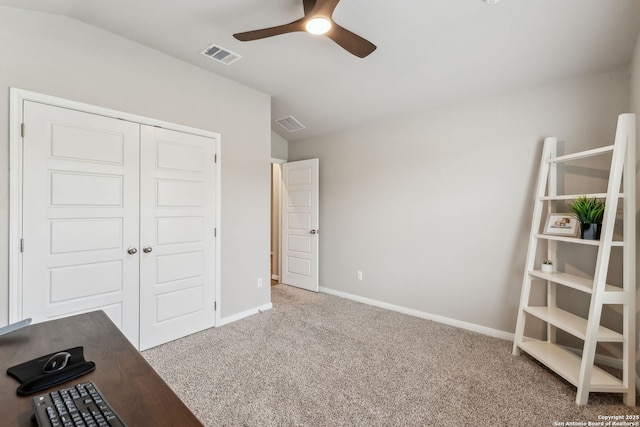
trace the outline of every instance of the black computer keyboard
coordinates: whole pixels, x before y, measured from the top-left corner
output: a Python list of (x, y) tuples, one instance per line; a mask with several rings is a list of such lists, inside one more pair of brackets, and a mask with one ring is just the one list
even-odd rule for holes
[(32, 405), (35, 419), (40, 427), (73, 427), (77, 426), (88, 427), (125, 427), (124, 423), (116, 413), (111, 408), (95, 385), (91, 382), (85, 382), (72, 387), (62, 388), (44, 395), (32, 398)]

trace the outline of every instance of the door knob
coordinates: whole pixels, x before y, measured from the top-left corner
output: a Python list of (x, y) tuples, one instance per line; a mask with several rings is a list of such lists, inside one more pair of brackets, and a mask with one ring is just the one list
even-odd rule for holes
[(148, 253), (152, 252), (152, 247), (151, 247), (147, 245), (143, 247), (143, 251), (144, 253)]
[(137, 249), (136, 248), (132, 246), (133, 247), (129, 247), (127, 251), (128, 253), (133, 255), (133, 254), (137, 253)]
[(310, 229), (310, 234), (318, 234), (318, 230), (314, 229), (312, 229), (311, 231)]

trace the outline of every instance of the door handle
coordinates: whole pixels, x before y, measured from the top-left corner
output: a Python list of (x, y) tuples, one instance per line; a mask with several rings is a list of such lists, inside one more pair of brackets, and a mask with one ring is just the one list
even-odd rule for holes
[(132, 246), (127, 249), (127, 252), (132, 255), (137, 253), (137, 248), (136, 248)]
[(311, 231), (310, 229), (310, 234), (317, 234), (319, 233), (318, 230), (314, 229), (312, 229)]
[(143, 251), (144, 253), (148, 253), (152, 252), (152, 247), (147, 245), (143, 247)]

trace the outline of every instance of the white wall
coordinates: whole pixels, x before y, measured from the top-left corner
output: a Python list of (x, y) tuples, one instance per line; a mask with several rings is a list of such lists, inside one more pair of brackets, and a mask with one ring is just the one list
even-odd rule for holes
[[(534, 185), (544, 136), (557, 136), (564, 141), (565, 153), (596, 147), (614, 139), (617, 115), (629, 109), (628, 69), (615, 72), (586, 76), (546, 86), (393, 119), (381, 120), (372, 125), (289, 144), (289, 160), (320, 158), (320, 283), (325, 288), (501, 331), (514, 332), (530, 224)], [(363, 281), (356, 280), (356, 270), (363, 270)]]
[(270, 287), (256, 288), (257, 277), (261, 277), (268, 283), (269, 272), (270, 164), (271, 152), (270, 99), (267, 95), (114, 35), (69, 18), (9, 8), (0, 7), (0, 105), (5, 106), (0, 121), (0, 325), (8, 321), (8, 134), (9, 87), (19, 88), (221, 133), (222, 137), (222, 253), (221, 306), (224, 318), (270, 303)]
[(273, 159), (287, 160), (288, 156), (288, 141), (276, 133), (272, 131), (271, 136), (272, 134), (271, 147), (271, 155)]

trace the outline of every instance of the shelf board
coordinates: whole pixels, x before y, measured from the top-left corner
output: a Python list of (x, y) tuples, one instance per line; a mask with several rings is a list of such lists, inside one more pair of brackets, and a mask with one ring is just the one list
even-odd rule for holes
[[(580, 244), (592, 246), (599, 246), (601, 241), (599, 240), (587, 240), (574, 237), (570, 237), (550, 235), (540, 234), (535, 234), (534, 237), (542, 239), (567, 242)], [(611, 244), (612, 247), (620, 247), (624, 246), (624, 242), (620, 241), (612, 241)]]
[[(563, 310), (556, 307), (536, 306), (522, 307), (528, 313), (579, 338), (584, 341), (586, 338), (587, 320), (583, 318)], [(623, 335), (599, 325), (597, 340), (600, 342), (623, 342)]]
[(575, 153), (556, 157), (551, 158), (546, 161), (552, 163), (557, 163), (575, 160), (601, 155), (613, 152), (614, 146), (615, 145), (612, 145)]
[[(562, 195), (555, 195), (551, 196), (551, 195), (539, 197), (539, 200), (573, 200), (579, 197), (586, 196), (590, 198), (606, 199), (608, 193), (584, 193), (586, 194)], [(619, 193), (619, 198), (622, 199), (624, 198), (624, 193)]]
[[(555, 344), (546, 341), (542, 341), (525, 338), (518, 345), (522, 350), (541, 362), (573, 385), (579, 387), (579, 378), (581, 363), (581, 358), (577, 355)], [(596, 366), (593, 366), (590, 385), (588, 387), (589, 392), (626, 392), (627, 390), (622, 381), (601, 369)]]
[[(527, 272), (532, 276), (545, 280), (560, 284), (586, 293), (593, 294), (593, 279), (587, 279), (567, 273), (559, 272), (555, 272), (549, 273), (538, 270), (531, 270)], [(606, 284), (605, 287), (605, 291), (610, 292), (621, 292), (624, 290), (618, 287)]]

